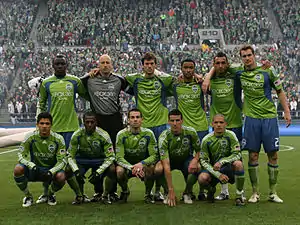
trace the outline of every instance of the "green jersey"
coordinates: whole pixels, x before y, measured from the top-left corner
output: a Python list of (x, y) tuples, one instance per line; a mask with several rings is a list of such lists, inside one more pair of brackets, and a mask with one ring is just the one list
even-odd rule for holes
[(126, 76), (126, 80), (133, 89), (136, 101), (137, 108), (142, 112), (143, 116), (143, 127), (149, 128), (162, 125), (167, 124), (168, 118), (168, 110), (166, 106), (166, 97), (168, 90), (170, 90), (173, 81), (173, 77), (169, 75), (165, 74), (160, 75), (159, 77), (155, 76), (151, 78), (146, 78), (144, 74), (131, 74)]
[(204, 131), (208, 130), (208, 124), (205, 111), (204, 110), (204, 98), (202, 90), (200, 85), (194, 81), (189, 83), (181, 82), (177, 83), (173, 85), (173, 94), (176, 102), (176, 106), (181, 112), (184, 118), (183, 123), (186, 127), (187, 126), (193, 127), (196, 131)]
[(211, 124), (213, 117), (217, 114), (223, 114), (228, 124), (226, 128), (233, 128), (242, 127), (242, 116), (241, 89), (236, 86), (235, 79), (235, 73), (230, 69), (226, 74), (222, 75), (217, 75), (211, 78), (210, 88), (211, 92), (210, 120)]
[(202, 169), (206, 170), (218, 179), (221, 174), (219, 171), (214, 171), (213, 167), (216, 162), (220, 162), (222, 165), (227, 163), (231, 163), (238, 160), (241, 160), (241, 156), (240, 145), (238, 140), (236, 136), (233, 132), (229, 130), (225, 130), (225, 133), (221, 136), (215, 136), (213, 131), (203, 138), (201, 145), (200, 159), (200, 163), (202, 167)]
[(254, 70), (247, 71), (242, 68), (238, 69), (236, 73), (237, 78), (243, 90), (244, 94), (244, 98), (243, 111), (245, 115), (249, 117), (261, 119), (268, 118), (277, 118), (277, 111), (274, 103), (272, 99), (272, 94), (271, 92), (273, 87), (277, 91), (282, 89), (282, 85), (279, 76), (275, 73), (273, 69), (268, 69), (264, 70), (260, 67), (256, 67)]
[(77, 166), (75, 158), (86, 159), (92, 160), (93, 159), (104, 159), (104, 161), (97, 170), (97, 173), (101, 174), (112, 164), (115, 159), (115, 156), (113, 147), (112, 142), (108, 133), (102, 129), (97, 127), (95, 131), (90, 135), (87, 134), (85, 128), (81, 128), (76, 131), (72, 136), (69, 148), (68, 150), (69, 154), (68, 162), (72, 169), (74, 171), (78, 170), (78, 166)]
[(159, 138), (159, 149), (161, 160), (163, 160), (169, 158), (171, 164), (182, 164), (185, 160), (194, 155), (194, 153), (200, 152), (200, 141), (197, 134), (196, 130), (192, 127), (182, 126), (182, 130), (180, 134), (179, 135), (175, 135), (172, 133), (170, 128), (162, 132), (162, 133)]
[(36, 166), (41, 167), (49, 168), (49, 171), (53, 174), (60, 170), (64, 168), (65, 164), (66, 149), (64, 140), (62, 136), (54, 132), (50, 131), (50, 136), (45, 138), (40, 136), (38, 130), (31, 132), (26, 135), (24, 140), (19, 147), (18, 158), (19, 163), (23, 164), (31, 169)]
[(52, 130), (56, 132), (71, 132), (76, 130), (79, 128), (79, 124), (77, 116), (75, 109), (75, 99), (76, 93), (83, 97), (87, 98), (87, 93), (80, 79), (76, 77), (71, 75), (67, 75), (61, 78), (57, 78), (57, 77), (53, 75), (44, 80), (41, 85), (40, 90), (40, 108), (42, 112), (47, 111), (46, 106), (48, 102), (48, 110), (51, 114), (53, 118)]
[(128, 127), (118, 132), (117, 136), (116, 147), (116, 158), (117, 164), (127, 169), (131, 170), (132, 165), (141, 162), (142, 164), (149, 165), (155, 164), (158, 160), (157, 147), (157, 143), (153, 132), (149, 129), (145, 128), (141, 128), (140, 132), (136, 134), (132, 133)]

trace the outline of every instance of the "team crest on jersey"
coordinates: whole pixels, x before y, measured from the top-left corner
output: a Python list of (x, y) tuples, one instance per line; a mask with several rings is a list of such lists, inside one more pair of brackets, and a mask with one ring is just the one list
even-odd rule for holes
[(195, 94), (199, 89), (198, 85), (194, 85), (192, 86), (192, 90)]
[(99, 147), (100, 143), (97, 141), (93, 141), (92, 144), (94, 147)]
[(221, 144), (220, 142), (221, 146), (222, 148), (223, 146), (223, 148), (227, 146), (227, 140), (221, 140)]
[(66, 84), (66, 90), (71, 91), (72, 89), (72, 85), (70, 84)]
[(182, 143), (182, 144), (186, 146), (189, 145), (189, 139), (188, 138), (183, 138)]
[(146, 143), (145, 139), (140, 139), (139, 144), (139, 145), (141, 148), (145, 147)]
[(113, 84), (109, 84), (108, 87), (109, 90), (114, 90), (114, 85)]
[(155, 89), (159, 89), (160, 88), (160, 84), (159, 81), (155, 81), (154, 83), (154, 87)]
[(228, 87), (231, 87), (232, 85), (232, 80), (231, 79), (227, 79), (226, 78), (225, 83)]
[(55, 150), (55, 146), (52, 144), (51, 143), (48, 147), (48, 149), (51, 153), (52, 152)]
[(261, 80), (261, 74), (257, 74), (256, 76), (255, 74), (255, 78), (258, 82), (259, 81)]

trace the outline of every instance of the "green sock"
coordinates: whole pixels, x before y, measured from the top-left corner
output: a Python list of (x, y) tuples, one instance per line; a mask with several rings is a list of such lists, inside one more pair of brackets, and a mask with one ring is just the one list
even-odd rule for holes
[(248, 170), (250, 179), (252, 186), (253, 193), (254, 192), (258, 193), (258, 182), (259, 184), (258, 175), (258, 164), (253, 164), (253, 165), (248, 163)]
[(114, 181), (111, 177), (107, 176), (106, 175), (105, 184), (104, 195), (108, 195), (106, 194), (111, 193), (114, 185)]
[(46, 195), (48, 195), (49, 183), (43, 182), (44, 195), (48, 196)]
[(236, 192), (236, 197), (238, 198), (242, 197), (242, 195), (244, 187), (244, 179), (245, 181), (244, 171), (237, 171), (235, 172), (235, 176)]
[(150, 195), (151, 193), (151, 191), (154, 185), (154, 181), (156, 180), (149, 178), (151, 179), (145, 179), (144, 183), (145, 185), (145, 193), (146, 195)]
[(27, 185), (28, 187), (28, 182), (27, 178), (23, 175), (17, 177), (15, 176), (14, 175), (14, 179), (16, 183), (16, 184), (19, 188), (25, 195), (26, 197), (31, 196), (31, 193), (29, 191)]
[(49, 188), (49, 190), (47, 194), (52, 195), (56, 192), (60, 190), (64, 185), (64, 183), (61, 184), (53, 182), (52, 183)]
[(199, 193), (204, 193), (205, 188), (201, 185), (199, 183)]
[(76, 176), (74, 176), (70, 177), (67, 181), (67, 182), (73, 191), (75, 192), (76, 196), (82, 196), (82, 191), (81, 193), (79, 185), (78, 183), (75, 177)]
[(185, 193), (190, 194), (192, 193), (193, 187), (194, 185), (197, 181), (197, 177), (193, 174), (189, 174), (187, 178), (186, 184)]
[(271, 194), (276, 193), (276, 188), (278, 173), (279, 173), (278, 166), (277, 164), (272, 164), (268, 163), (268, 168), (269, 180), (269, 184), (270, 192)]

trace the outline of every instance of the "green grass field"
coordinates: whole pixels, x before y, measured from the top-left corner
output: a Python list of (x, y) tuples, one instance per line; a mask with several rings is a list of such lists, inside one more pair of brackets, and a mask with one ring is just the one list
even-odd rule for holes
[[(260, 183), (261, 201), (257, 204), (248, 204), (244, 207), (236, 207), (234, 204), (234, 186), (230, 186), (231, 200), (221, 202), (217, 202), (213, 204), (197, 201), (192, 205), (184, 205), (181, 201), (174, 209), (161, 204), (149, 205), (144, 204), (143, 200), (144, 188), (143, 184), (136, 179), (131, 179), (130, 184), (131, 194), (127, 204), (122, 204), (104, 205), (100, 203), (93, 203), (76, 206), (71, 205), (74, 196), (67, 184), (57, 195), (58, 204), (55, 206), (50, 206), (46, 204), (40, 205), (35, 205), (29, 208), (22, 208), (21, 203), (23, 196), (22, 192), (18, 189), (14, 182), (13, 175), (13, 169), (17, 159), (16, 152), (2, 153), (15, 148), (10, 148), (0, 149), (0, 169), (1, 173), (0, 180), (1, 187), (0, 210), (0, 224), (3, 225), (31, 224), (29, 225), (56, 224), (72, 225), (91, 224), (112, 224), (116, 225), (121, 224), (127, 225), (134, 224), (176, 224), (180, 225), (187, 224), (222, 224), (226, 225), (245, 224), (294, 224), (300, 224), (300, 197), (299, 193), (300, 181), (300, 169), (296, 167), (300, 158), (300, 146), (299, 137), (281, 137), (281, 150), (279, 154), (280, 173), (279, 177), (278, 194), (284, 200), (283, 204), (272, 203), (267, 201), (268, 193), (268, 183), (266, 158), (266, 154), (261, 154), (260, 161)], [(184, 187), (183, 179), (180, 173), (173, 171), (173, 181), (175, 184), (177, 196), (179, 198)], [(29, 187), (36, 200), (42, 192), (42, 187), (40, 183), (31, 183)], [(246, 171), (246, 180), (245, 184), (246, 196), (249, 197), (250, 193), (250, 181)], [(93, 193), (91, 184), (86, 184), (86, 192), (90, 197)], [(194, 191), (198, 193), (198, 185), (195, 185)], [(244, 155), (245, 162), (247, 162), (246, 155)], [(247, 166), (245, 163), (245, 169), (247, 172)]]

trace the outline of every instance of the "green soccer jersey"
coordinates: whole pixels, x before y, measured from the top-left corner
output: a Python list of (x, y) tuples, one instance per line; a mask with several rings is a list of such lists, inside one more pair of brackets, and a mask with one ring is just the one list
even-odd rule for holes
[(130, 170), (134, 164), (141, 162), (142, 164), (149, 165), (155, 164), (158, 160), (157, 147), (157, 143), (153, 132), (149, 129), (145, 128), (141, 128), (141, 132), (134, 134), (127, 128), (122, 129), (124, 130), (119, 131), (117, 135), (116, 148), (116, 158), (117, 164), (121, 166)]
[(31, 132), (26, 135), (24, 140), (21, 144), (19, 148), (18, 156), (19, 160), (19, 163), (23, 164), (31, 169), (36, 166), (41, 167), (49, 168), (49, 171), (53, 174), (60, 170), (64, 168), (65, 164), (65, 159), (66, 153), (64, 140), (62, 136), (56, 133), (51, 131), (49, 137), (45, 138), (41, 137), (38, 130)]
[(51, 114), (53, 118), (52, 130), (56, 132), (71, 132), (76, 130), (79, 128), (79, 124), (77, 116), (75, 109), (75, 99), (76, 93), (85, 98), (88, 98), (87, 93), (80, 79), (76, 77), (71, 75), (67, 75), (62, 78), (58, 78), (53, 75), (44, 80), (41, 85), (40, 90), (40, 108), (42, 112), (47, 111), (46, 106), (48, 102), (48, 110)]
[(194, 155), (194, 153), (200, 152), (200, 141), (197, 134), (196, 130), (192, 127), (182, 126), (182, 131), (179, 135), (175, 135), (172, 133), (170, 128), (162, 132), (162, 133), (159, 138), (159, 143), (158, 141), (160, 156), (162, 161), (163, 160), (169, 158), (171, 164), (182, 165), (183, 162), (190, 157)]
[(165, 74), (160, 75), (159, 77), (155, 76), (151, 78), (147, 78), (142, 74), (131, 74), (126, 76), (126, 80), (133, 89), (136, 101), (137, 108), (142, 112), (143, 116), (143, 127), (149, 128), (162, 125), (167, 124), (168, 118), (168, 110), (166, 106), (166, 97), (168, 90), (170, 90), (173, 81), (173, 77), (169, 75)]
[(183, 116), (183, 125), (193, 127), (197, 131), (204, 131), (208, 130), (208, 124), (205, 111), (204, 110), (204, 98), (202, 90), (200, 85), (194, 81), (189, 83), (181, 82), (177, 83), (173, 85), (173, 89), (172, 91), (176, 102), (176, 106), (181, 112)]
[(69, 148), (68, 150), (69, 154), (68, 161), (73, 171), (79, 170), (78, 169), (75, 158), (88, 159), (105, 159), (101, 166), (97, 169), (97, 173), (101, 174), (112, 164), (115, 159), (115, 156), (113, 147), (112, 142), (108, 133), (102, 129), (97, 127), (95, 131), (90, 135), (86, 134), (85, 128), (81, 128), (76, 131), (72, 136)]
[(242, 127), (242, 114), (241, 91), (235, 83), (235, 72), (229, 70), (226, 74), (212, 77), (210, 85), (211, 95), (210, 118), (210, 124), (213, 118), (216, 114), (223, 114), (228, 124), (226, 128), (233, 128)]
[(240, 145), (238, 140), (236, 136), (233, 132), (229, 130), (225, 130), (225, 133), (221, 136), (215, 136), (213, 131), (203, 138), (201, 145), (200, 159), (200, 163), (202, 167), (202, 169), (206, 170), (218, 179), (221, 174), (219, 171), (214, 171), (213, 167), (216, 162), (220, 162), (222, 165), (227, 163), (231, 163), (238, 160), (241, 160), (241, 156)]
[(260, 67), (256, 67), (254, 70), (247, 71), (242, 68), (239, 69), (236, 73), (237, 78), (243, 90), (244, 94), (244, 98), (243, 111), (245, 115), (249, 117), (261, 119), (268, 118), (277, 118), (277, 111), (275, 105), (273, 101), (271, 92), (273, 87), (277, 91), (282, 89), (282, 85), (279, 76), (275, 73), (273, 69), (268, 69), (264, 70)]

